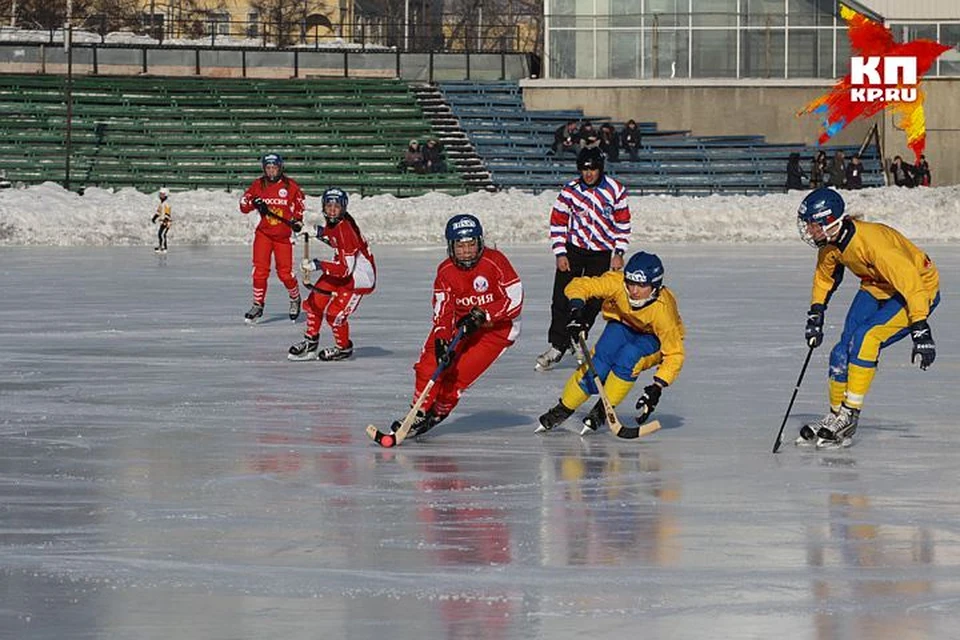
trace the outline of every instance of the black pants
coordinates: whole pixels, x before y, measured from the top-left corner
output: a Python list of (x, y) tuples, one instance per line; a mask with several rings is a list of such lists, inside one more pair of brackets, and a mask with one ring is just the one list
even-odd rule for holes
[[(570, 348), (569, 337), (566, 330), (569, 313), (569, 301), (563, 291), (574, 277), (602, 275), (610, 269), (612, 251), (588, 251), (568, 244), (566, 247), (570, 270), (566, 272), (556, 271), (555, 275), (551, 308), (552, 319), (548, 332), (548, 340), (552, 346), (564, 352)], [(587, 302), (584, 315), (589, 330), (601, 308), (602, 300), (593, 298)]]
[(158, 229), (158, 249), (167, 249), (167, 234), (170, 225), (163, 223), (161, 223)]

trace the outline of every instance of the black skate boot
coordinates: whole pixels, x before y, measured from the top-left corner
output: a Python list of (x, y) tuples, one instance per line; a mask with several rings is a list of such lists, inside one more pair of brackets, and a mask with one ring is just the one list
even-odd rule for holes
[(292, 361), (304, 361), (318, 359), (319, 336), (311, 337), (306, 335), (304, 340), (290, 347), (288, 353), (288, 359)]
[(294, 299), (290, 299), (289, 306), (289, 317), (291, 321), (295, 322), (298, 318), (300, 314), (301, 310), (301, 299), (302, 298), (298, 297)]
[(817, 434), (820, 429), (828, 425), (838, 415), (831, 408), (827, 414), (818, 420), (802, 426), (798, 437), (795, 441), (795, 445), (800, 446), (812, 446), (816, 445), (817, 439)]
[(606, 417), (604, 407), (602, 401), (598, 401), (586, 417), (582, 420), (583, 426), (580, 435), (582, 436), (594, 432), (606, 423)]
[(447, 415), (438, 415), (433, 412), (433, 409), (427, 411), (424, 420), (418, 424), (416, 422), (409, 432), (408, 437), (417, 437), (425, 434), (446, 419)]
[(564, 405), (561, 400), (555, 406), (539, 417), (539, 425), (534, 433), (542, 433), (553, 429), (561, 424), (575, 412)]
[(334, 346), (325, 348), (319, 351), (318, 358), (322, 361), (336, 361), (348, 359), (353, 355), (353, 345), (352, 341), (349, 341), (345, 347)]
[(263, 315), (263, 305), (255, 302), (251, 307), (245, 314), (245, 321), (249, 324), (255, 324)]
[[(406, 437), (411, 437), (416, 435), (417, 431), (425, 425), (429, 419), (428, 413), (418, 409), (414, 420)], [(391, 432), (395, 434), (400, 428), (401, 424), (401, 420), (396, 420), (390, 425)]]
[(837, 414), (817, 431), (817, 438), (816, 447), (821, 448), (837, 448), (850, 446), (858, 425), (860, 410), (849, 407), (843, 404)]

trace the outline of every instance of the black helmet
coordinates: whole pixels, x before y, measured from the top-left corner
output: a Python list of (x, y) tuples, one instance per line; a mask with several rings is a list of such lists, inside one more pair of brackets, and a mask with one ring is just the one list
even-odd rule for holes
[(577, 158), (577, 167), (581, 172), (585, 169), (596, 169), (602, 172), (604, 169), (605, 159), (601, 150), (597, 147), (587, 147), (580, 151)]

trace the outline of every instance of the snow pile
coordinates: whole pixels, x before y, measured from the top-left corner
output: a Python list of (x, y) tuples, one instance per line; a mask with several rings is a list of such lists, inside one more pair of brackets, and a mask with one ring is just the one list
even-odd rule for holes
[[(156, 226), (149, 223), (158, 202), (157, 194), (143, 194), (131, 188), (117, 190), (90, 188), (81, 196), (52, 183), (25, 188), (0, 190), (0, 246), (85, 246), (146, 245), (154, 242)], [(426, 244), (441, 241), (445, 221), (455, 213), (473, 213), (481, 219), (490, 242), (504, 243), (546, 243), (549, 211), (557, 193), (548, 191), (538, 195), (512, 190), (496, 193), (474, 193), (462, 196), (433, 193), (414, 198), (398, 198), (388, 195), (365, 197), (352, 196), (349, 208), (370, 241), (383, 244)], [(759, 196), (714, 195), (706, 197), (643, 196), (630, 198), (634, 242), (797, 242), (795, 211), (805, 192)], [(892, 187), (843, 193), (850, 214), (891, 225), (917, 241), (960, 241), (960, 187), (903, 189)], [(171, 193), (174, 225), (170, 232), (171, 244), (249, 244), (258, 215), (241, 216), (237, 204), (241, 192), (198, 190)], [(307, 222), (321, 223), (319, 196), (307, 197)]]

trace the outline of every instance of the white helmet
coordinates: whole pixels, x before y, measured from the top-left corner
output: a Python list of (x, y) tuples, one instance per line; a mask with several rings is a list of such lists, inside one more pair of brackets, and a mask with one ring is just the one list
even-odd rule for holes
[(159, 197), (165, 198), (169, 196), (169, 189), (165, 187), (164, 187), (159, 190)]

